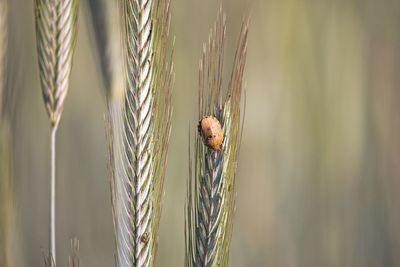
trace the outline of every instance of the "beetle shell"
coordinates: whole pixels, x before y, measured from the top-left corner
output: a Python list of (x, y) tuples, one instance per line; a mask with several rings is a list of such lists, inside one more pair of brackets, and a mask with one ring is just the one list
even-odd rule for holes
[(212, 116), (207, 116), (205, 117), (204, 117), (199, 121), (198, 128), (199, 133), (202, 137), (205, 145), (214, 150), (215, 151), (220, 151), (223, 140), (223, 134), (221, 125), (217, 118), (216, 118)]

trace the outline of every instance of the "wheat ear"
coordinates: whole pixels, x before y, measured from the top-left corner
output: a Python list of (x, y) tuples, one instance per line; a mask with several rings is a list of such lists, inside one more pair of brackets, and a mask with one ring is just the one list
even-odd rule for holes
[(51, 131), (51, 168), (50, 191), (50, 265), (56, 265), (55, 210), (56, 199), (55, 184), (55, 159), (56, 153), (55, 148), (57, 128), (60, 120), (69, 85), (69, 80), (75, 43), (77, 27), (78, 0), (35, 0), (35, 13), (36, 35), (38, 58), (41, 89), (46, 109), (50, 119)]
[(199, 118), (212, 115), (218, 119), (221, 124), (224, 137), (221, 150), (216, 151), (204, 145), (202, 137), (198, 134), (195, 141), (194, 162), (193, 166), (190, 149), (188, 193), (186, 205), (186, 221), (185, 225), (186, 253), (185, 266), (227, 266), (232, 225), (232, 217), (234, 205), (234, 184), (241, 133), (241, 108), (242, 80), (246, 56), (248, 25), (247, 21), (243, 23), (230, 82), (225, 97), (223, 97), (222, 84), (224, 50), (225, 30), (225, 15), (220, 11), (215, 25), (209, 38), (208, 45), (204, 45), (203, 57), (200, 62), (199, 83)]
[(111, 181), (112, 202), (117, 248), (117, 266), (154, 266), (157, 245), (157, 235), (161, 209), (161, 200), (166, 163), (166, 158), (170, 129), (171, 107), (171, 90), (173, 79), (171, 60), (167, 61), (168, 30), (170, 17), (169, 0), (121, 0), (121, 9), (123, 16), (123, 29), (122, 34), (123, 40), (125, 64), (125, 85), (124, 96), (121, 104), (109, 107), (109, 129)]

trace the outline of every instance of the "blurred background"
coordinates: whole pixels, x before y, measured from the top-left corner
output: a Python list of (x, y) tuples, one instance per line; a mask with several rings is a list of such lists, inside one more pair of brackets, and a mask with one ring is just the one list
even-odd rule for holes
[[(251, 12), (251, 21), (246, 72), (246, 115), (236, 183), (237, 198), (229, 265), (233, 267), (252, 266), (300, 267), (381, 267), (400, 266), (400, 0), (335, 0), (225, 0), (222, 5), (227, 15), (226, 78), (229, 78), (242, 18)], [(82, 263), (87, 267), (114, 267), (114, 243), (109, 184), (106, 168), (107, 161), (104, 119), (105, 109), (105, 90), (99, 67), (94, 35), (88, 19), (87, 0), (81, 0), (78, 35), (70, 88), (58, 132), (57, 147), (57, 250), (58, 266), (67, 266), (71, 237), (79, 237)], [(15, 84), (16, 105), (13, 123), (13, 184), (16, 245), (13, 250), (15, 266), (43, 266), (42, 252), (48, 250), (49, 170), (49, 125), (39, 86), (32, 0), (11, 0), (9, 4), (10, 31), (18, 73)], [(184, 206), (188, 173), (188, 123), (195, 132), (197, 113), (198, 64), (203, 44), (216, 17), (221, 2), (213, 0), (172, 0), (171, 34), (176, 36), (174, 60), (176, 75), (173, 97), (174, 110), (162, 218), (160, 226), (158, 267), (184, 266)]]

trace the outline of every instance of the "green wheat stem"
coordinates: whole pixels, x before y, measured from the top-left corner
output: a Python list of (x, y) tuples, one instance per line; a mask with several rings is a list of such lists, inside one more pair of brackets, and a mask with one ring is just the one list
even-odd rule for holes
[(56, 263), (56, 140), (57, 126), (53, 126), (55, 127), (51, 127), (51, 143), (50, 145), (51, 165), (50, 196), (50, 200), (51, 198), (50, 205), (50, 252), (52, 256), (52, 260)]

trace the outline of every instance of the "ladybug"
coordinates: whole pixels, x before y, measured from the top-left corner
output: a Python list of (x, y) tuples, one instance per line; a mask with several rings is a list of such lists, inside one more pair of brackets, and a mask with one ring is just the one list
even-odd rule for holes
[(223, 140), (223, 134), (221, 125), (217, 118), (216, 118), (212, 116), (205, 116), (199, 121), (198, 126), (198, 131), (200, 135), (203, 139), (204, 144), (210, 148), (215, 151), (220, 151), (221, 149), (222, 144)]

